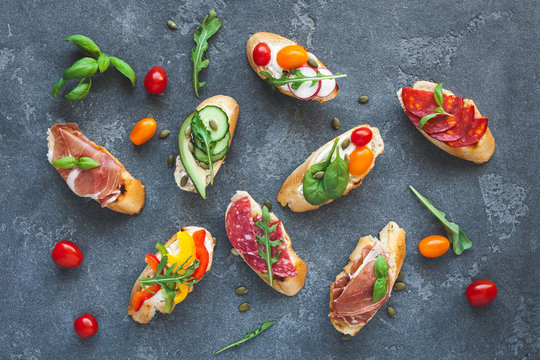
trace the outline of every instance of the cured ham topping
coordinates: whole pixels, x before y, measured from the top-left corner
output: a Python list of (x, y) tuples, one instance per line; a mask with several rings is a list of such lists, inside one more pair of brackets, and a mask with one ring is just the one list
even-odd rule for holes
[[(262, 218), (260, 216), (254, 218), (249, 197), (244, 197), (233, 203), (227, 212), (225, 220), (226, 230), (230, 241), (233, 246), (243, 257), (246, 262), (254, 269), (263, 273), (268, 273), (268, 268), (266, 262), (258, 253), (258, 248), (264, 251), (264, 246), (257, 242), (256, 235), (263, 236), (262, 230), (254, 224)], [(272, 248), (272, 257), (281, 251), (278, 261), (272, 265), (273, 275), (285, 278), (297, 276), (297, 272), (290, 258), (284, 239), (282, 243)], [(272, 241), (284, 238), (281, 223), (281, 221), (270, 222), (270, 226), (279, 223), (275, 230), (269, 236)]]
[(332, 295), (332, 304), (330, 318), (346, 323), (350, 326), (360, 326), (365, 324), (376, 312), (390, 296), (391, 284), (388, 284), (387, 294), (380, 300), (373, 304), (373, 290), (376, 279), (374, 268), (377, 257), (381, 255), (386, 259), (387, 257), (381, 244), (376, 241), (375, 245), (369, 245), (363, 248), (361, 255), (354, 262), (349, 272), (340, 276), (333, 284)]
[(56, 168), (62, 177), (73, 192), (79, 196), (84, 197), (88, 197), (98, 201), (103, 208), (116, 200), (121, 193), (121, 175), (124, 170), (121, 166), (116, 163), (113, 158), (94, 143), (84, 136), (76, 124), (72, 123), (65, 123), (63, 124), (54, 124), (49, 130), (49, 149), (48, 160), (51, 163), (58, 159), (65, 157), (88, 157), (100, 163), (100, 166), (94, 168), (89, 170), (83, 170), (77, 166), (69, 169)]

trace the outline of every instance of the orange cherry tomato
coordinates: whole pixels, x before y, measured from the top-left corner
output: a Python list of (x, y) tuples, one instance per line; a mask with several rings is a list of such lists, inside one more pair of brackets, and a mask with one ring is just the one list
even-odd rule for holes
[(365, 146), (361, 146), (356, 148), (349, 156), (350, 161), (349, 162), (349, 171), (351, 175), (362, 175), (366, 173), (370, 167), (373, 162), (374, 156), (372, 150)]
[(441, 256), (449, 250), (450, 244), (449, 240), (445, 237), (440, 235), (431, 235), (421, 240), (418, 246), (420, 253), (425, 257), (433, 258)]
[(298, 45), (288, 45), (281, 49), (278, 53), (276, 59), (279, 66), (283, 69), (288, 70), (299, 67), (306, 64), (308, 59), (308, 54), (306, 50), (302, 46)]
[(136, 145), (140, 145), (148, 141), (154, 135), (156, 131), (157, 125), (156, 121), (152, 118), (144, 118), (135, 124), (130, 134), (130, 138), (132, 142)]

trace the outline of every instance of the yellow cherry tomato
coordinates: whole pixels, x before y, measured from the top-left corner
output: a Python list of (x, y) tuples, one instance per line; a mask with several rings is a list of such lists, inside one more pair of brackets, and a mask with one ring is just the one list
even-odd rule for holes
[(425, 257), (433, 258), (441, 256), (449, 250), (450, 244), (449, 240), (445, 237), (440, 235), (431, 235), (421, 240), (418, 246), (420, 253)]
[(279, 51), (276, 58), (278, 65), (283, 69), (288, 70), (299, 67), (306, 64), (308, 59), (308, 54), (306, 50), (301, 46), (296, 44), (286, 46)]
[(176, 288), (175, 294), (174, 303), (177, 304), (183, 301), (187, 296), (190, 291), (190, 286), (184, 284), (178, 283), (177, 284), (177, 290)]
[(373, 162), (374, 156), (372, 150), (365, 146), (361, 146), (356, 148), (349, 156), (350, 161), (349, 162), (349, 171), (351, 175), (362, 175), (366, 173), (370, 167)]
[(175, 264), (174, 272), (178, 272), (179, 267), (182, 263), (186, 262), (183, 267), (184, 270), (191, 265), (195, 261), (196, 257), (196, 249), (194, 241), (192, 237), (186, 232), (182, 231), (177, 233), (177, 239), (180, 250), (177, 254), (167, 254), (167, 263), (170, 267)]
[(144, 118), (135, 124), (130, 134), (130, 138), (132, 142), (136, 145), (140, 145), (148, 141), (155, 134), (157, 126), (156, 121), (152, 118)]

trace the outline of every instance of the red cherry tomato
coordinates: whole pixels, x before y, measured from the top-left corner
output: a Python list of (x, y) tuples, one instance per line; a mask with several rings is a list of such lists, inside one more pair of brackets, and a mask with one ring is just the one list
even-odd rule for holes
[(87, 338), (93, 336), (98, 330), (98, 324), (97, 320), (93, 316), (89, 314), (85, 314), (78, 318), (74, 322), (74, 327), (77, 334), (82, 338)]
[(167, 76), (165, 70), (159, 66), (155, 66), (149, 70), (145, 77), (144, 82), (144, 86), (147, 92), (154, 94), (161, 94), (165, 90), (167, 83)]
[(364, 146), (368, 144), (371, 140), (373, 135), (372, 136), (372, 132), (369, 128), (363, 127), (361, 128), (355, 129), (351, 135), (351, 139), (352, 143), (358, 147)]
[(420, 253), (425, 257), (433, 258), (441, 256), (446, 253), (450, 246), (450, 242), (446, 237), (438, 235), (431, 235), (421, 240), (418, 246)]
[(65, 268), (72, 268), (76, 267), (80, 265), (83, 259), (83, 254), (77, 245), (70, 241), (64, 241), (57, 242), (51, 254), (53, 261), (59, 266)]
[(469, 285), (466, 290), (466, 295), (468, 300), (471, 305), (476, 306), (484, 306), (488, 304), (493, 301), (496, 297), (498, 293), (497, 287), (494, 282), (487, 280), (477, 280)]
[(157, 129), (157, 125), (156, 121), (152, 118), (144, 118), (136, 123), (132, 130), (130, 134), (130, 138), (132, 142), (136, 145), (141, 145), (151, 139)]
[(266, 66), (270, 62), (271, 56), (271, 51), (269, 47), (266, 43), (262, 42), (256, 45), (253, 51), (253, 59), (256, 65), (261, 66)]

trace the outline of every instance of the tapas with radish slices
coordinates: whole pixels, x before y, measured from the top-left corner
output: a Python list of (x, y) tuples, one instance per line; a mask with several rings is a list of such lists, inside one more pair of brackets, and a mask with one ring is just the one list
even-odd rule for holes
[(283, 94), (303, 100), (313, 100), (323, 103), (337, 97), (338, 91), (337, 78), (345, 77), (345, 74), (334, 74), (324, 66), (316, 56), (298, 44), (277, 34), (265, 32), (257, 32), (248, 39), (246, 47), (246, 54), (249, 62), (254, 71), (274, 89), (276, 88)]

